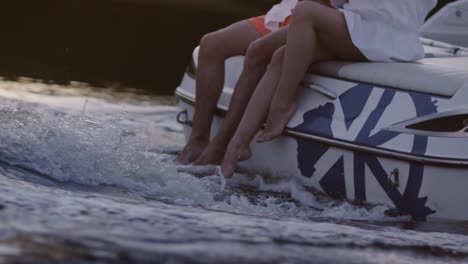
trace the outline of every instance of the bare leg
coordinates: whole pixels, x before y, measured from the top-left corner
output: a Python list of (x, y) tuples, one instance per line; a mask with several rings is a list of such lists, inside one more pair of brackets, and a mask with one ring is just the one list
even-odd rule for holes
[(197, 73), (196, 96), (196, 106), (194, 115), (192, 132), (187, 144), (179, 157), (179, 161), (186, 164), (195, 161), (209, 143), (211, 125), (218, 100), (222, 90), (224, 82), (224, 63), (227, 58), (239, 55), (244, 55), (248, 47), (252, 42), (261, 37), (261, 35), (251, 23), (247, 21), (241, 21), (221, 30), (205, 35), (200, 42), (200, 48)]
[(289, 29), (283, 68), (279, 83), (269, 111), (266, 128), (263, 134), (259, 136), (258, 141), (261, 142), (269, 141), (279, 136), (296, 110), (295, 99), (297, 88), (300, 82), (307, 70), (310, 64), (329, 59), (334, 58), (349, 60), (362, 61), (366, 60), (360, 51), (353, 44), (347, 28), (347, 25), (343, 14), (339, 11), (314, 2), (304, 1), (298, 4), (293, 12), (291, 24)]
[(196, 161), (195, 164), (199, 165), (214, 164), (218, 164), (222, 161), (226, 148), (240, 121), (255, 88), (264, 74), (274, 52), (280, 47), (284, 45), (286, 41), (288, 28), (284, 27), (257, 40), (250, 44), (245, 57), (244, 67), (235, 89), (230, 103), (229, 110), (217, 134)]
[(276, 51), (266, 73), (260, 82), (253, 95), (250, 101), (239, 125), (232, 139), (229, 144), (221, 166), (222, 174), (227, 177), (231, 177), (233, 175), (235, 167), (238, 161), (246, 160), (250, 158), (251, 154), (249, 145), (255, 134), (259, 131), (265, 120), (270, 106), (271, 100), (274, 94), (281, 73), (281, 69), (285, 48), (283, 47)]

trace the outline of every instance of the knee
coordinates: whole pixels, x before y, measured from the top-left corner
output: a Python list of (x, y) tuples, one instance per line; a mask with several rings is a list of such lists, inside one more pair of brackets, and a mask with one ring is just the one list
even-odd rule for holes
[(275, 51), (275, 52), (272, 57), (270, 64), (271, 67), (281, 66), (282, 65), (285, 52), (285, 47), (282, 47)]
[(199, 59), (203, 60), (224, 59), (223, 56), (223, 47), (222, 40), (218, 33), (217, 32), (213, 32), (205, 35), (201, 38), (200, 42)]
[(245, 55), (245, 66), (254, 66), (265, 65), (267, 64), (270, 57), (266, 45), (262, 39), (259, 39), (259, 40), (252, 42), (248, 47), (247, 51)]
[(318, 10), (319, 10), (324, 6), (316, 2), (310, 1), (300, 1), (293, 10), (292, 13), (292, 22), (297, 23), (307, 23), (312, 24), (314, 20), (314, 19), (317, 15)]

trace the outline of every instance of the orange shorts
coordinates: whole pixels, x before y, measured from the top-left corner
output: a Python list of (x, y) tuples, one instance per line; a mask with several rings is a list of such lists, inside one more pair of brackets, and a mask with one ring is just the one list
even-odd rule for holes
[[(265, 35), (271, 33), (271, 30), (267, 29), (265, 26), (265, 17), (264, 15), (262, 16), (254, 17), (247, 20), (252, 24), (253, 24), (260, 34)], [(284, 22), (280, 23), (280, 28), (289, 25), (291, 18), (291, 16), (288, 16)]]

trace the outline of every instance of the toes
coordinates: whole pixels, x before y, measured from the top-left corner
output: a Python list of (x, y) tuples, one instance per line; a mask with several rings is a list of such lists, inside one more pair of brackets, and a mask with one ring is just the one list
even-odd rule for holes
[(256, 139), (258, 143), (262, 143), (266, 142), (271, 141), (279, 137), (283, 132), (289, 121), (294, 114), (296, 110), (296, 106), (292, 104), (287, 111), (273, 111), (277, 113), (270, 115), (267, 121), (267, 124), (263, 132)]
[(203, 142), (189, 142), (182, 151), (181, 155), (179, 156), (178, 161), (182, 164), (187, 165), (192, 163), (198, 159), (201, 155), (206, 147), (207, 143)]
[(205, 151), (203, 152), (202, 152), (200, 156), (192, 163), (195, 165), (208, 165), (207, 162)]
[(261, 143), (265, 142), (267, 137), (265, 133), (263, 133), (259, 135), (256, 140), (258, 143)]
[(234, 169), (230, 167), (227, 167), (229, 168), (225, 168), (223, 171), (223, 174), (225, 178), (231, 178), (234, 174)]
[(224, 166), (222, 165), (223, 166), (218, 166), (216, 169), (216, 175), (225, 178), (230, 178), (233, 176), (234, 172), (235, 171), (228, 166)]
[(272, 140), (276, 137), (278, 137), (273, 134), (274, 133), (269, 132), (271, 133), (265, 133), (262, 138), (260, 142), (261, 143), (268, 142)]
[(257, 142), (260, 143), (266, 142), (270, 138), (271, 132), (274, 129), (268, 124), (270, 124), (268, 121), (265, 127), (261, 133), (256, 139)]
[(273, 131), (265, 131), (257, 138), (257, 142), (260, 143), (262, 143), (270, 141), (274, 139), (280, 135), (281, 135), (281, 131), (280, 133), (277, 133)]
[(193, 164), (193, 165), (198, 166), (208, 165), (203, 159), (202, 160), (200, 156), (199, 158), (194, 161)]
[(184, 165), (187, 165), (193, 162), (194, 160), (194, 159), (191, 155), (187, 154), (181, 154), (178, 159), (178, 162)]
[(220, 159), (216, 158), (217, 159), (201, 157), (197, 159), (193, 162), (193, 164), (198, 166), (211, 165), (218, 165), (220, 163)]
[(229, 151), (229, 149), (225, 156), (223, 162), (221, 163), (220, 170), (221, 174), (219, 175), (223, 175), (226, 178), (230, 178), (233, 176), (236, 165), (238, 160), (236, 159), (238, 158), (236, 154), (235, 156), (235, 152)]
[(199, 153), (189, 152), (184, 155), (181, 155), (178, 161), (185, 165), (191, 164), (192, 163), (197, 160), (200, 154)]
[(218, 151), (207, 149), (195, 160), (194, 164), (197, 165), (217, 165), (221, 163), (223, 155), (221, 151)]

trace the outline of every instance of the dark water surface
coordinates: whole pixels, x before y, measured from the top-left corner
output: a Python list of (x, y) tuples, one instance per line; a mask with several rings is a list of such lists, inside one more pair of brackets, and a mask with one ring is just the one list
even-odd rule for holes
[(171, 94), (181, 78), (193, 49), (203, 35), (242, 19), (255, 15), (263, 14), (275, 0), (86, 0), (1, 0), (0, 5), (0, 31), (3, 37), (0, 43), (0, 76), (14, 78), (23, 76), (63, 83), (78, 81), (92, 83), (96, 86), (127, 87), (135, 87), (159, 94)]
[[(80, 81), (90, 83), (100, 87), (133, 87), (157, 94), (171, 94), (183, 75), (193, 49), (204, 34), (221, 28), (239, 20), (265, 13), (278, 0), (47, 0), (1, 0), (0, 5), (0, 30), (2, 37), (0, 44), (0, 75), (13, 80), (23, 76), (66, 84), (72, 81)], [(439, 0), (439, 8), (452, 0)]]
[(468, 263), (468, 223), (437, 221), (426, 223), (413, 223), (405, 218), (392, 218), (385, 216), (386, 205), (367, 208), (311, 195), (294, 182), (266, 184), (259, 175), (254, 179), (240, 174), (225, 183), (217, 176), (200, 177), (196, 175), (210, 175), (211, 167), (196, 168), (177, 165), (174, 154), (183, 146), (182, 128), (173, 120), (178, 111), (172, 98), (147, 96), (97, 89), (76, 82), (67, 87), (35, 83), (25, 80), (14, 82), (2, 80), (0, 86), (0, 261), (9, 263), (296, 263)]

